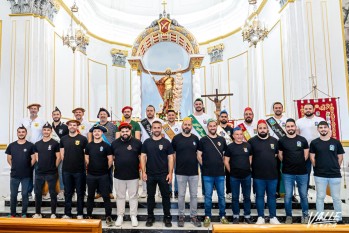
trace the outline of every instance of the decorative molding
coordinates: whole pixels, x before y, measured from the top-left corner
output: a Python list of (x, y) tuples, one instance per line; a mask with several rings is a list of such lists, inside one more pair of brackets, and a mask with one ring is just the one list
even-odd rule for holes
[(11, 4), (11, 13), (14, 14), (31, 14), (38, 15), (43, 17), (47, 17), (52, 22), (55, 15), (56, 14), (57, 14), (60, 8), (59, 3), (55, 0), (8, 0)]
[(342, 140), (341, 142), (343, 147), (349, 147), (349, 140)]
[(114, 66), (125, 68), (126, 66), (126, 59), (128, 55), (128, 51), (124, 50), (119, 50), (121, 49), (112, 48), (110, 52), (111, 53), (113, 66)]
[(213, 46), (207, 48), (207, 51), (210, 57), (210, 64), (223, 61), (223, 57), (224, 45), (225, 44), (221, 43), (220, 44)]
[(286, 8), (289, 3), (293, 3), (296, 1), (294, 0), (281, 0), (279, 1), (280, 3), (281, 10), (280, 8), (279, 12), (280, 13)]
[(0, 144), (0, 150), (5, 150), (6, 149), (8, 145), (6, 144)]

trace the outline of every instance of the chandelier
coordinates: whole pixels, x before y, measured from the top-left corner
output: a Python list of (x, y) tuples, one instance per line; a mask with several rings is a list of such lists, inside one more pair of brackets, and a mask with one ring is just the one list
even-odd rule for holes
[[(254, 45), (255, 48), (257, 44), (257, 43), (264, 40), (264, 38), (268, 36), (267, 35), (269, 31), (268, 30), (265, 26), (265, 24), (260, 21), (258, 15), (256, 3), (257, 3), (257, 0), (248, 0), (248, 1), (250, 5), (249, 10), (252, 5), (253, 9), (251, 16), (252, 14), (252, 19), (247, 18), (243, 27), (242, 28), (242, 33), (243, 41), (245, 41), (249, 42), (250, 46)], [(249, 16), (250, 14), (250, 9), (248, 12)]]
[(77, 49), (82, 52), (86, 53), (86, 46), (88, 46), (89, 42), (89, 38), (86, 34), (86, 31), (82, 28), (81, 24), (81, 20), (78, 27), (79, 28), (74, 28), (73, 25), (73, 15), (78, 12), (79, 9), (74, 0), (74, 5), (70, 8), (72, 13), (71, 14), (71, 22), (69, 27), (66, 32), (63, 32), (63, 37), (62, 35), (63, 41), (63, 45), (65, 45), (72, 49), (74, 54)]

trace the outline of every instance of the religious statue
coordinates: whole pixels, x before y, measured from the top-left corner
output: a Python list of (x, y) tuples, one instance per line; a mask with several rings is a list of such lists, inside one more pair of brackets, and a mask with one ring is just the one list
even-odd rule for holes
[(159, 80), (156, 81), (154, 77), (152, 77), (164, 102), (162, 112), (166, 114), (168, 109), (173, 109), (174, 105), (174, 79), (175, 78), (171, 77), (171, 73), (172, 73), (170, 68), (167, 68), (165, 72), (165, 76), (164, 76)]

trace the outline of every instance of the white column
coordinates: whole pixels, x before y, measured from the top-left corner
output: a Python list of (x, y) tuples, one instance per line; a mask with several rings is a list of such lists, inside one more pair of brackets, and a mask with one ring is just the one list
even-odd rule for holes
[(132, 99), (131, 103), (133, 110), (133, 117), (138, 117), (140, 120), (141, 118), (141, 77), (140, 72), (139, 72), (136, 70), (132, 70), (132, 93)]
[(193, 101), (197, 98), (201, 97), (202, 91), (201, 93), (200, 80), (200, 68), (195, 68), (194, 70), (194, 74), (192, 76), (192, 86), (193, 84), (192, 88), (194, 89), (192, 89), (193, 95)]

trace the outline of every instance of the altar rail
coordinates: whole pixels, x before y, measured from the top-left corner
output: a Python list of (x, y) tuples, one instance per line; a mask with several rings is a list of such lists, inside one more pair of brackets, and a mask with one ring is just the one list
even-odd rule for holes
[(56, 219), (41, 219), (19, 218), (0, 218), (0, 233), (8, 233), (13, 232), (20, 233), (24, 232), (29, 233), (42, 233), (46, 232), (63, 233), (71, 232), (76, 233), (102, 233), (102, 225), (101, 220), (90, 220)]
[(267, 233), (274, 233), (305, 232), (316, 232), (323, 233), (344, 232), (349, 232), (349, 225), (313, 225), (309, 226), (305, 224), (291, 224), (271, 225), (267, 224), (263, 225), (249, 225), (245, 224), (233, 225), (213, 224), (212, 229), (212, 233), (254, 233), (258, 232), (258, 233), (262, 232)]

